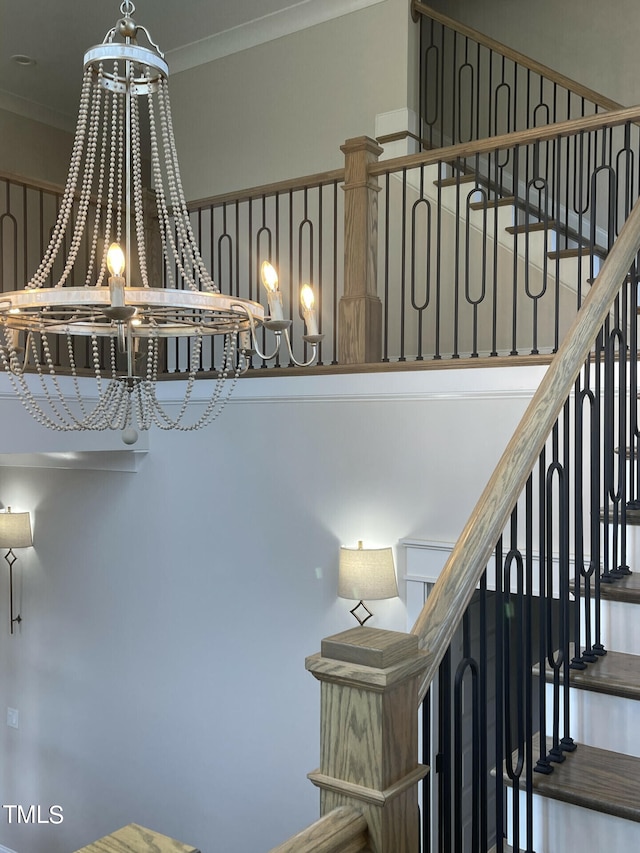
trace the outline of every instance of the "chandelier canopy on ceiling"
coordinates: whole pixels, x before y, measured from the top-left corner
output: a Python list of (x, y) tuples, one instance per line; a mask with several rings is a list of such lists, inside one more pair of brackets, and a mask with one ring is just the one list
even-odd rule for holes
[[(84, 58), (84, 72), (77, 125), (67, 181), (49, 245), (35, 273), (24, 289), (0, 294), (0, 358), (17, 395), (34, 419), (54, 430), (121, 430), (125, 443), (135, 443), (138, 429), (148, 430), (153, 424), (163, 429), (194, 430), (216, 419), (254, 352), (265, 358), (273, 358), (284, 340), (295, 364), (288, 332), (290, 321), (284, 318), (277, 274), (269, 263), (263, 264), (262, 277), (267, 290), (270, 317), (258, 302), (221, 294), (210, 276), (196, 244), (181, 183), (169, 101), (168, 66), (146, 28), (133, 21), (134, 3), (126, 1), (119, 8), (122, 16), (100, 44), (89, 49)], [(189, 339), (190, 362), (183, 401), (174, 414), (162, 407), (155, 393), (164, 340), (168, 339)], [(204, 341), (218, 339), (219, 365), (211, 396), (195, 418), (186, 420)], [(312, 352), (305, 365), (312, 364), (321, 336), (318, 332), (312, 293), (306, 285), (302, 292), (302, 308)], [(141, 138), (147, 138), (157, 216), (148, 217), (143, 191)], [(88, 395), (77, 365), (77, 336), (87, 339), (96, 388)], [(255, 333), (261, 325), (273, 331), (277, 342), (272, 354), (261, 353)], [(149, 257), (149, 244), (159, 239), (165, 270), (164, 283)], [(64, 353), (65, 369), (60, 371), (51, 353)], [(76, 287), (74, 270), (81, 268), (85, 284)], [(152, 218), (160, 236), (148, 237)], [(149, 126), (142, 131), (141, 113)], [(30, 374), (36, 374), (36, 394)], [(138, 44), (143, 36), (148, 46)], [(71, 375), (59, 380), (58, 373)]]

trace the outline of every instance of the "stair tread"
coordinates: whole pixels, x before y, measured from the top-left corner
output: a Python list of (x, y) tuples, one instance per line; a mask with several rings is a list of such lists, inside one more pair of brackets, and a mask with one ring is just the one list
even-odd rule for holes
[[(600, 693), (640, 700), (640, 656), (620, 652), (610, 651), (605, 656), (599, 657), (597, 661), (587, 666), (586, 670), (571, 670), (570, 677), (571, 685), (578, 688)], [(549, 682), (553, 681), (553, 672), (548, 665), (545, 669), (545, 678)], [(534, 669), (539, 674), (539, 666)]]
[[(631, 452), (632, 448), (628, 447), (626, 447), (625, 451), (625, 455), (627, 459), (631, 459)], [(638, 451), (635, 447), (634, 450), (634, 459), (638, 459)], [(613, 449), (615, 453), (618, 454), (620, 453), (620, 449), (621, 448), (617, 447)]]
[[(591, 252), (591, 247), (582, 247), (578, 248), (574, 248), (551, 251), (547, 253), (550, 259), (576, 258), (582, 256), (590, 256)], [(606, 257), (606, 250), (598, 246), (593, 246), (593, 255), (602, 258)]]
[[(567, 753), (564, 763), (554, 765), (554, 772), (548, 775), (533, 772), (533, 790), (537, 794), (640, 823), (640, 758), (579, 743), (575, 752)], [(539, 755), (539, 735), (533, 737), (533, 756)], [(505, 782), (512, 783), (505, 771)], [(521, 787), (524, 787), (524, 773), (521, 779)], [(548, 741), (549, 749), (552, 742)]]
[[(626, 512), (626, 521), (628, 525), (636, 526), (640, 524), (640, 509), (634, 509), (627, 507)], [(603, 521), (608, 520), (610, 523), (614, 521), (614, 516), (613, 509), (611, 508), (607, 511), (601, 509), (600, 520)]]
[(621, 577), (613, 583), (600, 584), (601, 597), (604, 599), (640, 604), (640, 576), (637, 572)]
[(496, 207), (509, 206), (515, 205), (516, 201), (515, 197), (511, 196), (485, 201), (477, 201), (469, 203), (469, 207), (474, 210), (481, 210), (484, 208), (491, 209)]
[[(617, 579), (612, 583), (600, 583), (600, 591), (602, 599), (613, 601), (618, 601), (631, 604), (640, 604), (640, 573), (634, 572), (629, 575), (623, 576)], [(584, 595), (584, 589), (581, 583), (580, 590), (580, 595)]]
[(434, 182), (435, 186), (440, 185), (441, 187), (454, 186), (459, 184), (474, 183), (477, 181), (477, 177), (475, 173), (469, 173), (447, 178), (442, 178)]
[(550, 220), (546, 222), (527, 223), (519, 225), (506, 227), (506, 231), (511, 234), (520, 234), (547, 230), (551, 230), (557, 227), (556, 221)]

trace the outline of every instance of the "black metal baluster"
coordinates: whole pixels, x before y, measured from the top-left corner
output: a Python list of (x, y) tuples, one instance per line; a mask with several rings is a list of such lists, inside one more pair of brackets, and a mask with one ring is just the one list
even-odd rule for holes
[(439, 749), (436, 759), (436, 772), (438, 776), (438, 827), (439, 853), (451, 853), (452, 847), (451, 828), (451, 801), (452, 795), (451, 762), (451, 653), (448, 649), (439, 667), (439, 716), (438, 720), (439, 730)]
[[(430, 302), (431, 277), (430, 272), (432, 221), (432, 207), (430, 201), (424, 196), (424, 169), (420, 169), (420, 182), (419, 197), (412, 206), (411, 225), (411, 259), (410, 298), (411, 306), (417, 314), (417, 361), (423, 361), (423, 321), (424, 313)], [(416, 268), (417, 262), (416, 255), (419, 245), (422, 249), (422, 261), (425, 270), (424, 299), (419, 302), (417, 296)], [(417, 218), (420, 208), (424, 208), (426, 214), (423, 240), (418, 240), (417, 233)]]
[[(441, 320), (441, 286), (441, 272), (442, 264), (443, 240), (442, 235), (443, 231), (442, 224), (442, 188), (440, 180), (437, 181), (437, 230), (436, 263), (435, 298), (435, 335), (434, 360), (441, 360), (441, 344), (440, 340)], [(438, 160), (438, 178), (440, 178), (443, 168), (442, 162)]]
[(487, 633), (488, 629), (487, 608), (487, 576), (486, 569), (480, 581), (479, 604), (479, 707), (478, 715), (479, 737), (477, 752), (479, 760), (478, 804), (479, 814), (479, 844), (476, 848), (481, 853), (487, 853), (490, 841), (488, 814), (488, 784), (490, 771), (493, 766), (493, 762), (489, 763), (488, 746), (488, 716), (487, 712), (488, 696), (488, 650)]
[(570, 703), (569, 683), (570, 679), (570, 626), (571, 622), (570, 601), (570, 507), (569, 487), (571, 474), (570, 437), (570, 400), (565, 401), (562, 418), (562, 453), (563, 463), (560, 481), (560, 514), (558, 519), (559, 531), (559, 586), (561, 613), (561, 646), (563, 653), (562, 665), (563, 669), (562, 682), (563, 712), (564, 720), (561, 747), (564, 752), (574, 751), (576, 746), (571, 736)]
[[(337, 332), (338, 326), (338, 306), (339, 302), (338, 289), (338, 181), (333, 182), (333, 273), (333, 320), (332, 333), (333, 337), (332, 354), (332, 364), (338, 364), (337, 344), (338, 338)], [(383, 352), (386, 350), (387, 331), (385, 326), (383, 333)], [(389, 177), (387, 173), (386, 179), (387, 181), (387, 199), (388, 197), (388, 181)], [(385, 299), (385, 311), (387, 302)]]
[[(435, 774), (435, 768), (431, 768), (430, 772), (425, 776), (421, 783), (422, 806), (421, 819), (421, 853), (431, 853), (432, 848), (431, 841), (431, 824), (432, 820), (431, 799), (431, 788)], [(422, 751), (422, 764), (428, 767), (431, 763), (431, 746), (432, 716), (431, 712), (432, 690), (431, 687), (426, 694), (421, 707)]]
[(547, 470), (546, 455), (546, 447), (541, 452), (538, 464), (538, 525), (539, 529), (538, 540), (539, 555), (538, 559), (539, 565), (538, 625), (539, 633), (538, 655), (540, 670), (539, 701), (538, 705), (539, 753), (534, 770), (547, 776), (554, 770), (547, 751), (547, 715), (546, 711), (547, 701), (545, 685), (545, 670), (547, 655), (548, 616), (547, 603), (549, 595), (547, 565), (548, 556), (547, 549), (547, 531), (548, 523), (546, 474)]
[(503, 711), (506, 678), (504, 670), (505, 639), (504, 634), (504, 597), (502, 589), (503, 541), (502, 536), (495, 547), (495, 687), (496, 705), (495, 756), (495, 795), (496, 817), (496, 835), (497, 853), (504, 853), (504, 839), (507, 833), (506, 799), (508, 794), (503, 775), (506, 757), (505, 740), (505, 724)]
[[(464, 282), (464, 293), (466, 302), (471, 306), (472, 316), (472, 328), (471, 357), (475, 358), (479, 357), (478, 346), (478, 337), (479, 333), (478, 320), (478, 309), (485, 299), (486, 293), (487, 247), (488, 236), (487, 219), (487, 211), (488, 199), (486, 191), (479, 187), (477, 187), (467, 194), (466, 201), (465, 257)], [(479, 267), (480, 283), (479, 291), (476, 296), (472, 293), (471, 280), (471, 266), (472, 262), (471, 253), (471, 201), (476, 199), (479, 194), (482, 202), (482, 226), (480, 230), (480, 237), (482, 244), (480, 259), (474, 252), (473, 263), (474, 273), (478, 274)]]
[(405, 303), (406, 297), (406, 243), (407, 225), (406, 221), (407, 211), (407, 168), (402, 169), (402, 191), (401, 224), (401, 240), (400, 245), (401, 249), (400, 294), (400, 350), (399, 361), (402, 362), (406, 361), (405, 350), (405, 341), (406, 313), (407, 307)]
[(390, 233), (390, 173), (386, 173), (385, 178), (385, 219), (384, 242), (384, 275), (383, 286), (384, 294), (383, 317), (383, 333), (382, 362), (389, 362), (389, 322), (390, 300), (389, 269)]

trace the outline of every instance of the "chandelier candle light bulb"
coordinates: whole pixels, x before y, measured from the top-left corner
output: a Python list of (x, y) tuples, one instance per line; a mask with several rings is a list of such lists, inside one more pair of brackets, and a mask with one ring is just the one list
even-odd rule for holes
[(312, 287), (308, 284), (303, 284), (300, 291), (300, 297), (302, 308), (303, 317), (305, 321), (306, 329), (306, 335), (314, 337), (318, 335), (318, 328), (317, 317), (315, 307), (315, 296)]
[(119, 244), (114, 242), (110, 245), (107, 256), (107, 264), (110, 274), (108, 282), (110, 288), (111, 308), (124, 307), (124, 294), (125, 280), (122, 274), (124, 270), (124, 254)]
[(124, 252), (118, 243), (116, 241), (110, 245), (107, 255), (107, 263), (110, 274), (114, 277), (121, 277), (124, 270), (125, 262)]
[(279, 281), (277, 272), (273, 265), (268, 261), (264, 261), (261, 266), (261, 275), (262, 281), (267, 292), (267, 297), (271, 319), (279, 321), (284, 319), (282, 295), (279, 289)]

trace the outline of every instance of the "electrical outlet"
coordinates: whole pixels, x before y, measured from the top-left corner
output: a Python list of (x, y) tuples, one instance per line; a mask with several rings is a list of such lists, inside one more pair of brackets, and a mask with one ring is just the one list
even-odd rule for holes
[(7, 707), (7, 726), (15, 728), (19, 728), (19, 713), (18, 709)]

